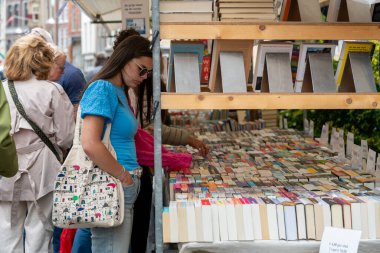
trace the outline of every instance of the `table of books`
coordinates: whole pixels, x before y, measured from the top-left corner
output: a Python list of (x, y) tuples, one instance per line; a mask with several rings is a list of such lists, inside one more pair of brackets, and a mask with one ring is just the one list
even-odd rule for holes
[(164, 242), (173, 243), (182, 243), (181, 252), (279, 252), (318, 252), (324, 228), (330, 226), (340, 228), (362, 230), (362, 239), (359, 246), (359, 252), (380, 252), (380, 223), (380, 196), (374, 192), (376, 179), (373, 174), (353, 167), (349, 159), (343, 158), (326, 146), (293, 130), (265, 129), (233, 132), (200, 132), (196, 135), (205, 142), (210, 150), (206, 158), (199, 156), (196, 150), (190, 147), (167, 147), (174, 152), (189, 152), (194, 155), (190, 174), (174, 171), (168, 173), (167, 187), (168, 197), (166, 206), (163, 213), (163, 232)]

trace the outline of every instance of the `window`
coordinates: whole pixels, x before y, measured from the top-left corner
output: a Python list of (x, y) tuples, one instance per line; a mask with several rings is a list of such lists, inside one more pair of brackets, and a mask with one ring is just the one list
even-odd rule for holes
[(19, 15), (20, 17), (19, 8), (19, 4), (15, 4), (14, 7), (14, 26), (18, 27), (19, 25)]
[(39, 4), (37, 3), (33, 3), (32, 8), (32, 19), (34, 22), (39, 20)]
[(48, 18), (50, 19), (54, 19), (55, 15), (54, 17), (55, 9), (54, 10), (55, 6), (55, 0), (50, 0), (48, 3), (49, 7), (48, 5)]
[(8, 5), (7, 8), (7, 27), (11, 27), (13, 23), (13, 10), (12, 12), (13, 8), (12, 5)]
[(29, 15), (28, 6), (28, 2), (24, 2), (24, 11), (23, 9), (24, 13), (24, 19), (25, 17), (24, 22), (24, 26), (28, 26), (29, 20)]

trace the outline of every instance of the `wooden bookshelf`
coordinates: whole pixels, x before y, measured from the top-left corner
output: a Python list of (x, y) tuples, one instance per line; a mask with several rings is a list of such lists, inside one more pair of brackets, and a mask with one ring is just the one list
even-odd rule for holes
[(380, 109), (380, 94), (368, 93), (330, 93), (326, 94), (304, 93), (291, 94), (255, 93), (240, 93), (236, 94), (216, 93), (161, 93), (161, 108), (164, 109)]
[(278, 40), (361, 40), (380, 39), (380, 23), (312, 23), (290, 22), (262, 22), (258, 23), (244, 22), (219, 22), (193, 23), (188, 23), (170, 22), (160, 24), (160, 35), (162, 39), (255, 39)]

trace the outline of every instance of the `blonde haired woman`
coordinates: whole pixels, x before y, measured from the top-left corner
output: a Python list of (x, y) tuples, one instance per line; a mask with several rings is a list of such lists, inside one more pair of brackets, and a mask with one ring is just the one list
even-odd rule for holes
[[(42, 131), (54, 145), (57, 152), (61, 154), (60, 150), (67, 149), (72, 144), (74, 126), (72, 115), (72, 104), (60, 85), (47, 81), (53, 63), (54, 55), (52, 50), (42, 38), (34, 35), (27, 35), (16, 40), (9, 50), (5, 60), (5, 75), (8, 80), (4, 84), (7, 99), (9, 103), (11, 116), (11, 133), (16, 144), (19, 166), (19, 170), (13, 178), (0, 178), (0, 230), (2, 234), (0, 238), (0, 252), (51, 252), (52, 223), (51, 218), (53, 182), (61, 164), (55, 155), (33, 130), (31, 126), (23, 116), (18, 112), (9, 89), (13, 82), (19, 100), (28, 116)], [(25, 229), (25, 238), (22, 237)]]

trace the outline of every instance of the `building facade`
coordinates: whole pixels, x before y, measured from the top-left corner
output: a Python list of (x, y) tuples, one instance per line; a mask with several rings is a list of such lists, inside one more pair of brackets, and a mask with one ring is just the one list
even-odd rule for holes
[(46, 30), (51, 34), (55, 44), (67, 54), (69, 61), (79, 68), (83, 68), (83, 59), (81, 50), (81, 10), (72, 1), (62, 0), (0, 0), (0, 67), (3, 54), (4, 55), (14, 41), (19, 37), (27, 33), (34, 27), (40, 27)]

